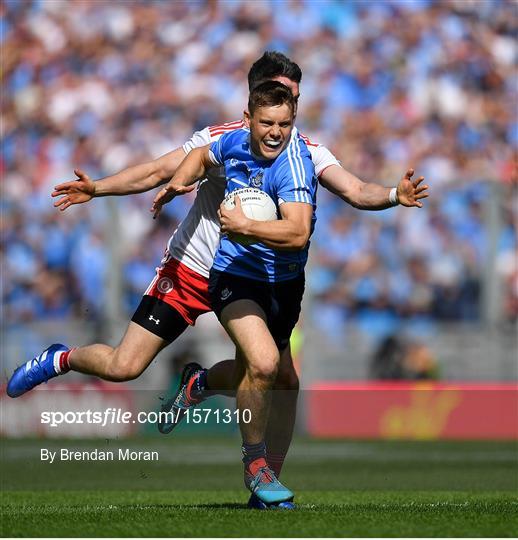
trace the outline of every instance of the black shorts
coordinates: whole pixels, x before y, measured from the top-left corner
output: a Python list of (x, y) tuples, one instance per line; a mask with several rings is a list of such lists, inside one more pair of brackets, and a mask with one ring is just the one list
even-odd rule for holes
[(173, 307), (164, 301), (156, 297), (148, 295), (144, 295), (131, 320), (159, 337), (169, 342), (173, 342), (189, 325), (182, 315)]
[(268, 327), (280, 352), (287, 347), (293, 329), (299, 318), (305, 285), (305, 280), (303, 272), (295, 279), (280, 282), (272, 283), (255, 280), (211, 269), (209, 280), (209, 292), (214, 313), (220, 319), (222, 310), (228, 305), (237, 300), (248, 299), (258, 304), (265, 311)]

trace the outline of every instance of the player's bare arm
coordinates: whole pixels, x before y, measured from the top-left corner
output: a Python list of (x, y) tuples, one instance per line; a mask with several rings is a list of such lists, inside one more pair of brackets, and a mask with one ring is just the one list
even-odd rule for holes
[(409, 168), (405, 175), (397, 185), (394, 200), (391, 200), (391, 189), (375, 183), (368, 183), (363, 181), (338, 165), (331, 165), (324, 170), (320, 177), (320, 183), (327, 189), (358, 209), (367, 210), (382, 210), (393, 206), (398, 203), (404, 206), (421, 208), (423, 204), (421, 200), (428, 197), (428, 185), (420, 185), (425, 178), (421, 176), (412, 181), (414, 170)]
[(244, 235), (255, 239), (274, 249), (289, 250), (302, 250), (306, 245), (310, 236), (313, 208), (311, 204), (296, 202), (285, 203), (279, 206), (282, 219), (270, 221), (258, 221), (247, 218), (243, 212), (240, 200), (236, 195), (235, 200), (235, 208), (229, 209), (222, 204), (219, 211), (222, 233)]
[(158, 216), (164, 204), (170, 202), (174, 197), (185, 194), (192, 191), (195, 183), (206, 175), (207, 170), (215, 166), (209, 155), (210, 144), (202, 147), (193, 149), (177, 168), (174, 175), (163, 189), (159, 191), (154, 200), (151, 209), (155, 218)]
[(92, 198), (113, 195), (120, 196), (145, 192), (165, 183), (173, 176), (186, 154), (182, 148), (178, 148), (152, 161), (129, 167), (113, 175), (94, 181), (82, 170), (76, 168), (74, 172), (78, 178), (74, 180), (57, 185), (50, 196), (59, 198), (53, 205), (63, 211), (72, 205), (89, 202)]

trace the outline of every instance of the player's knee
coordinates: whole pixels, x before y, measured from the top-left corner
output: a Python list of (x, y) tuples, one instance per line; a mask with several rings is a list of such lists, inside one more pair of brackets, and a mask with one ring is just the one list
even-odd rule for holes
[(279, 357), (272, 355), (270, 358), (266, 357), (262, 359), (259, 363), (249, 366), (249, 372), (252, 378), (259, 381), (264, 381), (265, 383), (272, 384), (275, 382), (277, 376), (279, 364)]

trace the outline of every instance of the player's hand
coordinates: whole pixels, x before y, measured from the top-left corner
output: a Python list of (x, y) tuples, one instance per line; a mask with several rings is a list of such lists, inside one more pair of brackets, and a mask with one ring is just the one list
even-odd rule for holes
[(221, 225), (221, 232), (225, 234), (246, 234), (249, 220), (244, 213), (239, 196), (234, 196), (234, 202), (235, 206), (232, 210), (225, 207), (224, 203), (221, 204), (218, 213)]
[(75, 180), (56, 185), (50, 197), (61, 197), (54, 203), (54, 207), (58, 208), (62, 211), (66, 210), (70, 205), (85, 203), (91, 200), (95, 195), (96, 187), (95, 182), (91, 180), (89, 176), (79, 169), (75, 169), (74, 172), (78, 178)]
[(415, 169), (409, 168), (397, 187), (397, 196), (399, 204), (408, 207), (417, 207), (422, 208), (423, 204), (420, 200), (428, 197), (428, 185), (420, 185), (424, 179), (423, 175), (414, 180), (412, 178)]
[(157, 218), (161, 211), (163, 206), (168, 203), (172, 200), (177, 196), (183, 195), (192, 192), (195, 188), (195, 184), (188, 186), (180, 185), (177, 183), (173, 183), (171, 180), (167, 185), (158, 192), (153, 201), (150, 211), (153, 212), (153, 219)]

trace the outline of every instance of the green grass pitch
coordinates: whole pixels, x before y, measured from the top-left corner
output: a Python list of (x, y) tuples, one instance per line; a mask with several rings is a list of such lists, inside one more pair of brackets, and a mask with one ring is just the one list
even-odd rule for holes
[[(296, 493), (297, 511), (251, 511), (246, 508), (247, 494), (243, 487), (238, 438), (233, 438), (175, 436), (114, 441), (103, 439), (95, 441), (1, 440), (1, 536), (196, 537), (380, 537), (518, 537), (518, 445), (511, 442), (399, 442), (295, 440), (282, 479)], [(40, 448), (58, 449), (62, 447), (83, 450), (97, 448), (101, 450), (127, 448), (159, 451), (159, 462), (81, 462), (41, 463)]]

